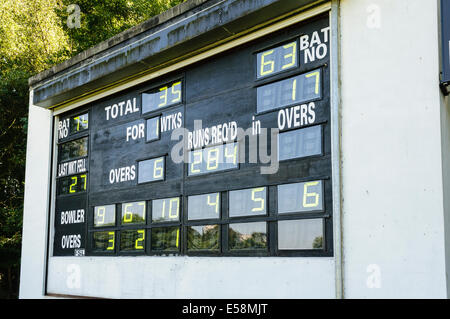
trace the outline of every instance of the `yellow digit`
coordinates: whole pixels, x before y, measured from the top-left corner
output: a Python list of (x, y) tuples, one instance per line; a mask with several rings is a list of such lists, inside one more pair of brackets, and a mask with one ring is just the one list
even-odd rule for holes
[(319, 86), (320, 76), (320, 72), (318, 71), (316, 71), (305, 75), (306, 78), (309, 78), (314, 76), (316, 77), (315, 82), (315, 94), (319, 94)]
[[(215, 147), (217, 148), (214, 148), (208, 149), (207, 160), (207, 170), (214, 170), (218, 168), (219, 162), (219, 148)], [(214, 166), (210, 166), (211, 161), (212, 162), (216, 162)], [(212, 158), (211, 153), (215, 152), (215, 156), (213, 156)]]
[(296, 85), (297, 83), (297, 79), (294, 79), (292, 87), (292, 100), (295, 101), (296, 99), (296, 90), (297, 86)]
[[(237, 156), (237, 144), (234, 144), (233, 150), (234, 150), (233, 154), (228, 154), (228, 147), (229, 149), (228, 144), (225, 148), (225, 156), (228, 160), (228, 158), (232, 158), (233, 160), (233, 164), (236, 164)], [(227, 162), (228, 164), (228, 161)]]
[(216, 215), (218, 213), (219, 205), (219, 193), (216, 194), (216, 198), (215, 202), (212, 202), (210, 201), (211, 195), (208, 195), (207, 198), (207, 205), (209, 206), (213, 206), (215, 207), (215, 211)]
[(145, 238), (145, 230), (137, 230), (137, 232), (139, 235), (138, 239), (136, 239), (135, 244), (135, 249), (144, 249), (143, 243)]
[[(102, 218), (101, 221), (99, 219), (97, 222), (98, 225), (104, 224), (105, 220), (105, 216), (106, 210), (105, 206), (99, 206), (101, 207), (97, 207), (97, 216), (98, 218)], [(103, 213), (100, 213), (101, 212)]]
[(160, 92), (164, 91), (165, 92), (161, 95), (160, 96), (160, 100), (162, 100), (164, 101), (159, 104), (158, 103), (158, 107), (162, 107), (166, 105), (167, 103), (167, 101), (168, 87), (166, 86), (159, 89)]
[[(319, 194), (314, 192), (308, 193), (308, 187), (313, 186), (315, 186), (319, 184), (319, 181), (314, 181), (316, 182), (308, 182), (304, 184), (303, 201), (303, 207), (314, 207), (318, 206), (319, 202)], [(314, 201), (311, 203), (307, 203), (308, 199), (309, 198), (314, 198)]]
[(77, 131), (79, 131), (80, 119), (79, 117), (74, 117), (74, 121), (75, 119), (77, 123)]
[(172, 85), (172, 93), (173, 95), (177, 95), (178, 96), (170, 101), (173, 103), (175, 103), (181, 101), (181, 88), (179, 89), (175, 90), (176, 86), (180, 86), (181, 87), (181, 82), (177, 82)]
[(292, 48), (292, 52), (288, 54), (284, 55), (284, 59), (287, 60), (285, 59), (291, 58), (291, 62), (287, 64), (283, 65), (282, 69), (290, 68), (296, 64), (296, 42), (293, 42), (291, 43), (283, 46), (284, 49)]
[(254, 202), (258, 202), (260, 203), (260, 207), (256, 207), (252, 208), (252, 212), (264, 211), (265, 205), (265, 199), (263, 198), (259, 198), (255, 197), (255, 195), (256, 193), (264, 191), (266, 189), (263, 187), (261, 188), (256, 188), (252, 189), (251, 197)]
[(87, 182), (87, 176), (88, 175), (84, 174), (80, 176), (83, 180), (84, 178), (84, 186), (83, 190), (86, 190)]
[[(274, 50), (270, 50), (265, 52), (261, 55), (261, 63), (260, 72), (260, 76), (263, 76), (272, 73), (274, 70), (274, 62), (273, 60), (265, 61), (265, 59), (266, 57), (274, 52)], [(269, 66), (269, 70), (265, 70), (265, 66)]]
[(84, 120), (85, 116), (78, 116), (73, 118), (77, 123), (77, 127), (76, 131), (79, 131), (80, 129), (80, 122), (84, 124), (88, 124), (88, 120)]
[(69, 189), (69, 193), (75, 193), (76, 191), (76, 189), (73, 189), (71, 188), (77, 185), (77, 177), (75, 176), (70, 178), (72, 179), (71, 180), (74, 182), (70, 185)]
[[(203, 163), (202, 162), (202, 150), (198, 150), (193, 152), (194, 161), (192, 162), (190, 167), (191, 173), (200, 173), (200, 169), (194, 169), (194, 165)], [(196, 156), (199, 155), (198, 159), (200, 160), (196, 161)]]
[(179, 243), (179, 233), (180, 229), (178, 227), (176, 235), (176, 246), (178, 249)]
[(154, 163), (153, 178), (157, 179), (158, 178), (162, 178), (164, 173), (163, 166), (157, 167), (158, 162), (159, 163), (162, 163), (164, 158), (157, 158)]
[(161, 217), (164, 218), (165, 218), (165, 210), (166, 204), (165, 206), (166, 201), (164, 199), (163, 201), (162, 208)]
[(128, 223), (132, 222), (133, 218), (133, 213), (132, 211), (128, 211), (128, 208), (133, 206), (132, 202), (131, 203), (125, 204), (124, 208), (124, 212), (123, 219), (124, 223)]
[[(180, 202), (178, 197), (176, 198), (174, 198), (170, 199), (169, 204), (169, 218), (172, 219), (177, 219), (179, 214), (179, 208)], [(172, 213), (172, 206), (173, 202), (176, 202), (176, 210), (174, 216)]]
[(108, 241), (108, 245), (107, 250), (114, 250), (114, 248), (115, 240), (114, 242), (115, 236), (115, 232), (113, 231), (109, 232), (108, 233), (108, 234), (110, 237)]

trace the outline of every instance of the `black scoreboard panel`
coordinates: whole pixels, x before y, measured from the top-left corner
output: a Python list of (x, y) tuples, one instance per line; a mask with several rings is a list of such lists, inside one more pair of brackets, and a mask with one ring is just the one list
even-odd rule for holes
[(54, 256), (79, 255), (119, 256), (124, 255), (263, 256), (333, 256), (330, 116), (329, 17), (324, 15), (266, 36), (119, 94), (108, 97), (82, 110), (61, 115), (58, 121), (58, 142)]
[(75, 113), (63, 116), (57, 123), (57, 130), (58, 150), (56, 174), (56, 199), (54, 225), (55, 226), (53, 255), (66, 255), (85, 256), (86, 234), (88, 207), (89, 164), (89, 110), (83, 110)]

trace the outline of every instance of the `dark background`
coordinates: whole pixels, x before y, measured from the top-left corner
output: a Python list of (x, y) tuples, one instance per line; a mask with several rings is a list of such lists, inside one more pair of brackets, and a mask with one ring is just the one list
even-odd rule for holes
[(442, 73), (441, 82), (447, 84), (445, 85), (450, 85), (450, 54), (449, 50), (450, 42), (450, 0), (441, 0), (441, 21), (442, 43)]

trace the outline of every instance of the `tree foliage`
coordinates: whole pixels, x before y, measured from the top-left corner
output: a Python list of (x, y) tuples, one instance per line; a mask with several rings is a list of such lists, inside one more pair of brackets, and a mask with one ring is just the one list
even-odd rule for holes
[[(28, 102), (28, 81), (29, 77), (69, 58), (78, 53), (184, 1), (183, 0), (22, 0), (0, 0), (0, 182), (0, 298), (16, 297), (18, 291), (24, 187)], [(71, 13), (67, 7), (72, 4), (77, 4), (80, 9), (80, 27), (71, 28), (67, 22)]]
[[(63, 6), (59, 7), (56, 11), (62, 23), (61, 26), (70, 39), (70, 49), (72, 54), (80, 52), (90, 47), (148, 19), (184, 1), (182, 0), (115, 0), (111, 1), (97, 0), (78, 0), (75, 2), (72, 0), (62, 0)], [(66, 21), (75, 13), (68, 10), (68, 6), (74, 3), (78, 4), (80, 11), (80, 28), (70, 28)]]
[(58, 4), (58, 0), (2, 0), (0, 3), (0, 51), (2, 75), (12, 69), (18, 68), (26, 71), (31, 74), (39, 72), (69, 57), (68, 55), (60, 55), (67, 52), (68, 42), (68, 35), (63, 31), (59, 25), (59, 18), (56, 13), (55, 9), (62, 6), (62, 4)]

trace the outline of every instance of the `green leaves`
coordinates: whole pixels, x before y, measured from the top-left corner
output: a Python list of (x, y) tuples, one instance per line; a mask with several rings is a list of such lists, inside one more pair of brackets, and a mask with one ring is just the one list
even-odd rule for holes
[(72, 54), (81, 52), (97, 44), (162, 12), (184, 1), (185, 0), (115, 0), (111, 1), (93, 0), (79, 0), (75, 2), (80, 7), (80, 28), (69, 27), (67, 21), (74, 12), (67, 12), (67, 6), (73, 3), (73, 0), (62, 0), (63, 5), (55, 10), (61, 22), (60, 26), (69, 37)]
[(54, 9), (60, 5), (57, 0), (1, 0), (0, 5), (0, 62), (2, 73), (6, 72), (11, 68), (19, 67), (26, 70), (31, 73), (35, 73), (47, 69), (53, 62), (61, 62), (69, 57), (69, 55), (60, 55), (61, 52), (68, 52), (68, 37), (60, 27), (58, 17)]

